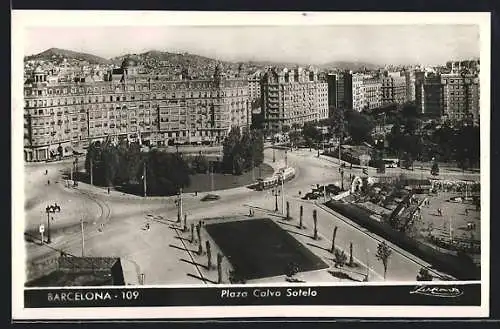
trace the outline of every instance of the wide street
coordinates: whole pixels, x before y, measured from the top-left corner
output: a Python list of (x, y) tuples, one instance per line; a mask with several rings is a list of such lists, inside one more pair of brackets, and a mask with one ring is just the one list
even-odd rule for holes
[[(111, 257), (121, 257), (127, 283), (136, 284), (141, 274), (145, 274), (145, 284), (204, 284), (208, 275), (201, 265), (207, 257), (198, 256), (190, 250), (197, 248), (188, 241), (190, 234), (174, 228), (178, 209), (174, 203), (175, 197), (157, 197), (145, 198), (126, 195), (113, 190), (109, 195), (104, 189), (81, 183), (75, 188), (66, 187), (61, 177), (61, 170), (69, 170), (71, 163), (67, 161), (48, 164), (25, 164), (25, 215), (26, 231), (37, 232), (38, 225), (47, 221), (46, 206), (55, 202), (61, 206), (61, 213), (55, 213), (51, 222), (52, 242), (49, 247), (30, 242), (26, 243), (28, 263), (35, 263), (60, 250), (78, 256), (82, 255), (81, 231), (80, 220), (84, 222), (85, 247), (84, 256)], [(349, 243), (353, 242), (353, 255), (357, 262), (370, 268), (370, 280), (383, 281), (383, 266), (375, 257), (376, 248), (381, 238), (369, 232), (327, 208), (299, 198), (299, 191), (304, 194), (315, 184), (339, 182), (338, 160), (318, 156), (315, 150), (304, 149), (287, 152), (287, 164), (296, 169), (296, 177), (284, 185), (286, 200), (290, 202), (291, 213), (297, 223), (300, 204), (304, 204), (304, 222), (307, 228), (302, 233), (301, 241), (306, 243), (307, 236), (312, 234), (312, 209), (318, 209), (318, 229), (321, 239), (313, 242), (316, 246), (310, 246), (312, 251), (323, 257), (321, 248), (329, 248), (333, 227), (338, 226), (336, 246), (348, 252)], [(215, 192), (221, 197), (218, 201), (203, 202), (199, 200), (207, 193), (183, 194), (183, 211), (187, 214), (188, 224), (212, 217), (246, 216), (250, 206), (255, 207), (256, 216), (266, 216), (274, 213), (274, 198), (271, 191), (255, 191), (244, 187)], [(393, 249), (387, 274), (387, 281), (414, 281), (418, 270), (423, 266), (429, 266), (425, 262), (389, 243)], [(277, 169), (285, 165), (284, 150), (275, 150), (276, 163), (272, 161), (272, 149), (265, 149), (265, 162)], [(317, 277), (304, 275), (304, 280), (322, 281), (326, 276)], [(444, 173), (439, 175), (454, 177), (461, 173)], [(478, 179), (479, 175), (465, 175), (470, 179)], [(361, 174), (361, 169), (353, 169), (352, 174)], [(422, 176), (424, 172), (408, 172), (414, 175)], [(150, 230), (145, 229), (145, 223), (150, 223)], [(345, 184), (350, 173), (346, 169)], [(281, 210), (281, 196), (278, 203)], [(83, 157), (80, 162), (83, 166)]]

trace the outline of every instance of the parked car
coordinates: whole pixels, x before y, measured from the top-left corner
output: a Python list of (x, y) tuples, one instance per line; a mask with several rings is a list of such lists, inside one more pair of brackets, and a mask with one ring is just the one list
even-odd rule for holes
[(209, 194), (205, 195), (202, 199), (201, 197), (201, 201), (215, 201), (220, 199), (220, 197), (221, 196), (212, 194)]

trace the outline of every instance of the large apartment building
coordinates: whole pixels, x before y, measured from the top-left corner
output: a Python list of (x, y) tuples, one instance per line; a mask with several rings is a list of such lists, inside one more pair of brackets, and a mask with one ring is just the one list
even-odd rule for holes
[(285, 69), (280, 71), (269, 69), (264, 75), (261, 82), (262, 107), (264, 116), (265, 127), (270, 132), (280, 132), (284, 124), (290, 126), (295, 123), (301, 125), (307, 122), (328, 118), (328, 86), (327, 82), (319, 81), (317, 73), (311, 70), (305, 70), (299, 68), (292, 70)]
[(382, 106), (382, 84), (380, 80), (372, 75), (360, 73), (352, 74), (352, 99), (353, 109), (357, 111), (367, 110), (376, 108)]
[(437, 117), (442, 117), (442, 119), (456, 122), (465, 119), (472, 120), (475, 124), (479, 123), (480, 112), (479, 105), (480, 92), (479, 81), (477, 74), (467, 73), (444, 73), (442, 74), (430, 72), (416, 72), (416, 103), (421, 114)]
[(382, 79), (382, 104), (389, 104), (394, 103), (398, 104), (402, 104), (407, 100), (406, 91), (407, 89), (405, 76), (399, 72), (389, 72)]
[(442, 115), (443, 103), (443, 91), (440, 74), (429, 72), (415, 72), (415, 102), (420, 113), (421, 114), (432, 117), (439, 117)]
[(248, 76), (248, 96), (250, 101), (260, 100), (261, 98), (261, 85), (262, 71), (258, 71)]
[(380, 107), (382, 104), (382, 84), (380, 79), (374, 77), (370, 77), (363, 80), (364, 88), (364, 98), (365, 102), (364, 104), (364, 108), (369, 110)]
[(416, 99), (416, 93), (415, 89), (416, 85), (416, 80), (415, 71), (411, 70), (405, 70), (403, 74), (404, 74), (406, 87), (406, 102), (414, 102)]
[(134, 75), (130, 73), (133, 69), (129, 62), (124, 62), (121, 69), (109, 73), (103, 81), (56, 83), (49, 83), (48, 74), (38, 69), (24, 85), (24, 149), (26, 161), (40, 161), (49, 159), (55, 156), (61, 146), (65, 155), (86, 147), (90, 142), (107, 138), (135, 140), (147, 145), (164, 145), (168, 143), (196, 143), (221, 141), (232, 127), (242, 127), (250, 124), (247, 79), (225, 79), (217, 66), (212, 79), (200, 80), (172, 81), (159, 76)]
[(469, 119), (477, 123), (479, 122), (479, 117), (480, 113), (479, 106), (479, 95), (480, 91), (479, 84), (479, 79), (477, 75), (463, 72), (459, 73), (441, 74), (441, 82), (443, 86), (443, 115), (447, 120), (454, 121), (459, 121), (465, 119)]

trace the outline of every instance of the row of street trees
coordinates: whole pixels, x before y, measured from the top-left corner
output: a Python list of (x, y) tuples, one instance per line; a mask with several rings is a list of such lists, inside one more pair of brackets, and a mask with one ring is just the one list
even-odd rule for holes
[(469, 122), (465, 121), (457, 123), (453, 126), (447, 122), (442, 124), (438, 123), (426, 123), (422, 117), (418, 113), (416, 104), (408, 103), (398, 108), (385, 108), (380, 111), (374, 111), (369, 114), (373, 119), (381, 123), (382, 117), (384, 123), (393, 124), (390, 133), (386, 134), (387, 145), (380, 144), (380, 148), (386, 150), (386, 152), (397, 156), (402, 160), (402, 166), (406, 168), (411, 168), (414, 160), (429, 161), (434, 157), (443, 162), (455, 161), (459, 167), (466, 169), (470, 167), (479, 165), (479, 158), (480, 132), (479, 127), (473, 125)]
[[(329, 110), (333, 116), (315, 123), (306, 123), (303, 128), (302, 134), (308, 146), (316, 145), (325, 139), (329, 139), (335, 137), (340, 137), (343, 139), (349, 140), (356, 144), (360, 144), (364, 142), (372, 143), (373, 141), (371, 134), (375, 126), (374, 120), (369, 116), (354, 110), (337, 108)], [(317, 127), (320, 126), (329, 127), (329, 130), (327, 134), (322, 134), (321, 132)]]
[(188, 163), (178, 154), (166, 153), (157, 150), (153, 150), (149, 152), (142, 152), (139, 143), (130, 143), (124, 140), (115, 145), (109, 141), (92, 143), (88, 148), (85, 161), (85, 168), (87, 173), (91, 173), (91, 165), (94, 184), (111, 187), (114, 186), (132, 186), (140, 184), (144, 178), (144, 172), (146, 172), (147, 178), (147, 189), (148, 195), (171, 195), (176, 193), (181, 188), (188, 187), (190, 183)]
[(223, 171), (237, 175), (243, 174), (242, 173), (262, 164), (264, 157), (264, 138), (261, 131), (255, 129), (242, 131), (241, 133), (239, 128), (233, 127), (223, 143), (223, 152), (222, 167)]

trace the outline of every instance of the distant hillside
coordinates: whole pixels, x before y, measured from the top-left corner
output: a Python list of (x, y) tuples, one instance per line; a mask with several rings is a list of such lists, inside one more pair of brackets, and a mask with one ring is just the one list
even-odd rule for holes
[(335, 69), (352, 70), (354, 71), (357, 70), (365, 69), (370, 70), (375, 70), (381, 67), (382, 67), (382, 65), (378, 65), (371, 63), (361, 62), (339, 61), (334, 61), (319, 66), (322, 68), (327, 69), (332, 69), (337, 68)]
[(38, 54), (33, 55), (25, 57), (25, 60), (59, 60), (61, 61), (65, 58), (69, 60), (74, 60), (87, 61), (92, 64), (110, 64), (111, 62), (110, 60), (91, 54), (62, 49), (56, 48), (51, 48)]
[(225, 67), (237, 67), (238, 64), (230, 62), (219, 61), (215, 59), (188, 53), (173, 53), (155, 50), (151, 50), (140, 54), (127, 54), (110, 59), (115, 65), (120, 65), (125, 58), (129, 58), (147, 66), (156, 64), (159, 62), (164, 62), (164, 64), (176, 67), (207, 67), (214, 66), (218, 63)]

